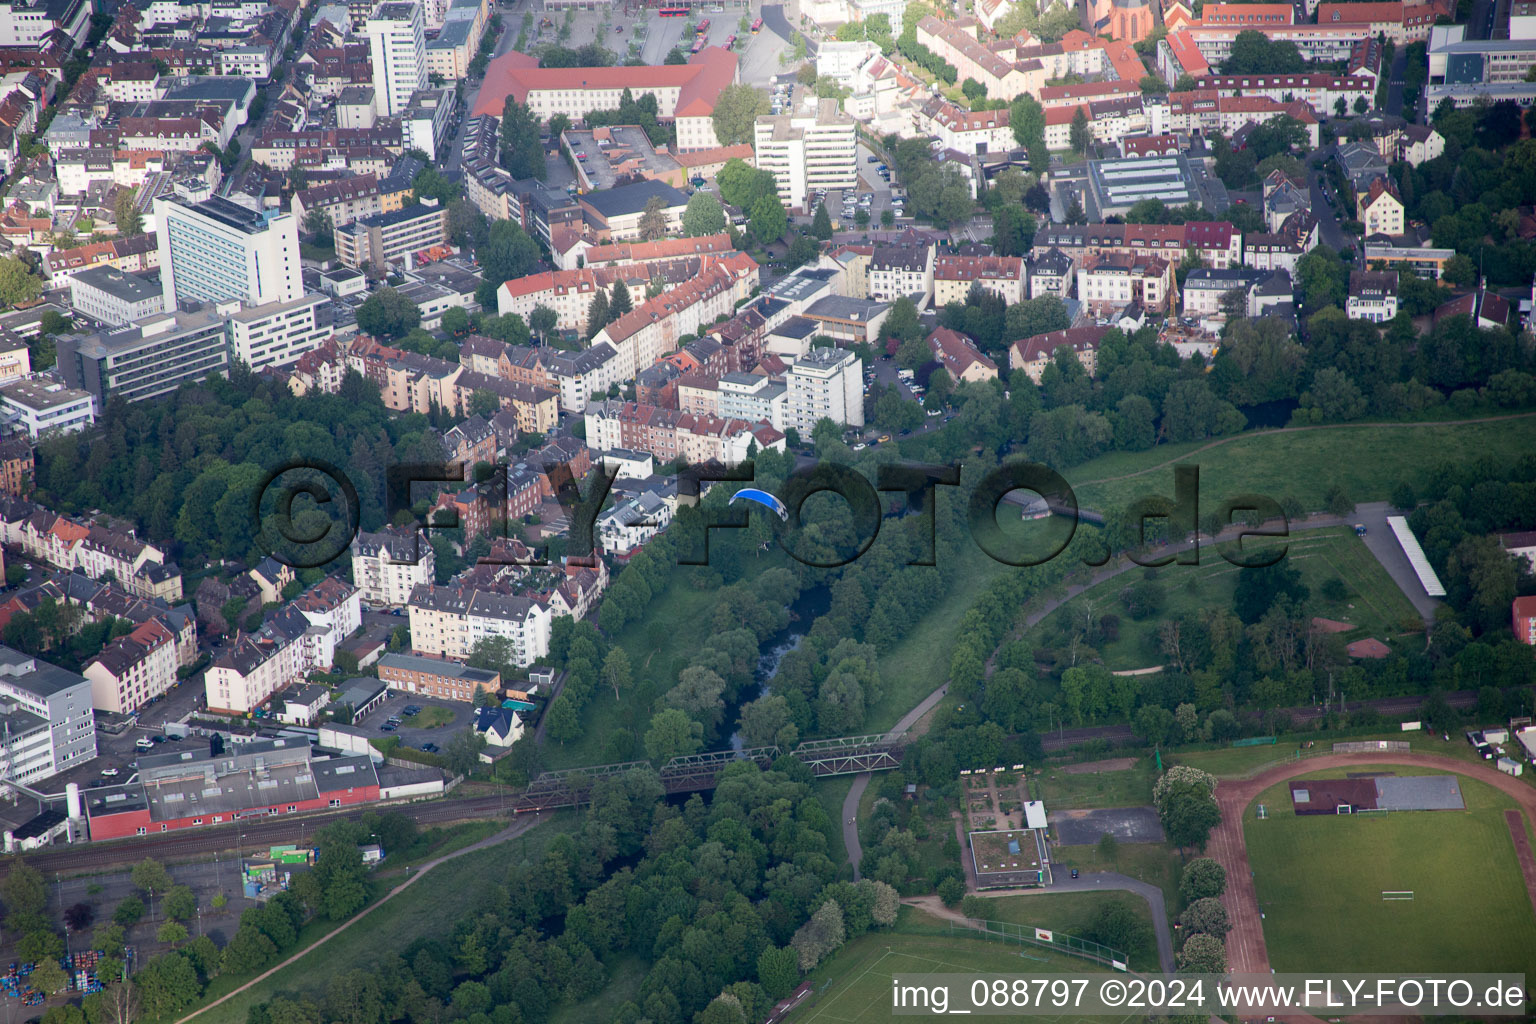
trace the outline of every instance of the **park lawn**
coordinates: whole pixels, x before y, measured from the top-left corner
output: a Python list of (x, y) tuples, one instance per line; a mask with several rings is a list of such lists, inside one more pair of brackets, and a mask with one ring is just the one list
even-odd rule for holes
[(1107, 892), (1068, 892), (989, 897), (986, 893), (979, 894), (986, 902), (984, 913), (986, 919), (1046, 929), (1075, 937), (1086, 938), (1098, 913), (1107, 905), (1124, 905), (1147, 927), (1147, 939), (1142, 948), (1122, 951), (1130, 954), (1130, 970), (1157, 971), (1159, 965), (1150, 909), (1146, 901), (1135, 894), (1119, 891)]
[[(1101, 973), (1107, 969), (1099, 964), (1034, 946), (981, 939), (957, 924), (952, 932), (948, 923), (914, 908), (903, 906), (894, 929), (873, 931), (850, 941), (808, 975), (814, 992), (784, 1019), (793, 1024), (880, 1024), (892, 1020), (892, 977), (900, 975), (904, 982), (921, 982), (925, 975), (1028, 974), (1056, 974)], [(1115, 1024), (1141, 1019), (1132, 1017), (1079, 1017), (1071, 1015), (1029, 1017), (1030, 1021)], [(962, 993), (952, 992), (951, 1009), (959, 1008)]]
[(436, 728), (447, 724), (453, 721), (455, 717), (454, 712), (446, 708), (435, 706), (427, 706), (418, 714), (409, 718), (408, 725), (412, 728)]
[[(1245, 492), (1263, 494), (1278, 501), (1290, 495), (1310, 509), (1323, 509), (1329, 489), (1338, 485), (1356, 502), (1388, 499), (1391, 489), (1403, 479), (1418, 488), (1432, 464), (1488, 458), (1511, 462), (1527, 452), (1536, 436), (1536, 418), (1506, 417), (1483, 423), (1419, 422), (1343, 426), (1309, 430), (1253, 432), (1213, 442), (1161, 446), (1141, 453), (1113, 453), (1064, 472), (1080, 503), (1093, 508), (1124, 508), (1140, 496), (1173, 494), (1173, 464), (1180, 461), (1200, 467), (1201, 507), (1213, 508), (1221, 501)], [(1433, 444), (1432, 455), (1426, 456), (1426, 445)]]
[(1113, 857), (1105, 858), (1097, 845), (1067, 846), (1051, 844), (1052, 874), (1069, 877), (1072, 867), (1084, 872), (1116, 872), (1157, 886), (1163, 891), (1166, 911), (1172, 924), (1177, 915), (1180, 904), (1178, 884), (1182, 869), (1182, 861), (1178, 853), (1166, 844), (1118, 843)]
[[(1285, 786), (1272, 787), (1257, 799), (1274, 809), (1264, 822), (1245, 813), (1244, 830), (1271, 963), (1278, 970), (1536, 972), (1536, 924), (1502, 811), (1515, 805), (1503, 793), (1475, 780), (1459, 776), (1468, 809), (1461, 811), (1395, 812), (1387, 815), (1295, 816)], [(1413, 890), (1413, 900), (1383, 901), (1381, 891)], [(1422, 774), (1417, 771), (1390, 766), (1398, 774)]]
[[(614, 639), (630, 656), (634, 683), (616, 702), (612, 690), (599, 681), (581, 714), (582, 736), (562, 744), (547, 740), (544, 749), (549, 768), (560, 768), (608, 763), (605, 748), (609, 736), (618, 729), (629, 729), (636, 734), (635, 760), (644, 759), (643, 737), (655, 703), (676, 684), (677, 676), (694, 652), (704, 646), (711, 634), (711, 612), (716, 600), (716, 590), (698, 590), (689, 585), (684, 566), (674, 567), (666, 592), (650, 601), (647, 616), (626, 626)], [(706, 743), (705, 749), (717, 749), (725, 743)], [(734, 728), (734, 722), (721, 727)]]
[[(245, 1024), (249, 1008), (280, 993), (322, 994), (331, 975), (352, 970), (367, 970), (382, 956), (399, 953), (418, 937), (442, 936), (444, 924), (475, 913), (482, 900), (482, 890), (465, 879), (501, 880), (523, 858), (537, 859), (555, 836), (571, 828), (577, 820), (574, 811), (557, 812), (528, 833), (512, 840), (468, 854), (438, 868), (387, 903), (378, 906), (346, 931), (234, 998), (195, 1017), (199, 1024)], [(249, 980), (247, 976), (216, 979), (203, 1002), (207, 1003)], [(332, 930), (336, 923), (327, 921), (307, 924), (299, 948)]]
[(1060, 765), (1048, 766), (1036, 774), (1037, 790), (1048, 811), (1071, 809), (1091, 809), (1150, 805), (1152, 801), (1152, 788), (1156, 773), (1151, 758), (1143, 757), (1132, 767), (1123, 771), (1101, 772), (1093, 774), (1069, 774)]
[[(1311, 605), (1319, 616), (1354, 623), (1358, 629), (1344, 636), (1349, 640), (1371, 636), (1394, 644), (1405, 624), (1419, 625), (1420, 619), (1407, 599), (1352, 529), (1340, 527), (1295, 534), (1288, 542), (1288, 559), (1311, 591)], [(1157, 630), (1161, 622), (1208, 607), (1230, 608), (1240, 569), (1224, 560), (1210, 543), (1203, 541), (1199, 565), (1170, 565), (1153, 571), (1164, 588), (1164, 607), (1156, 614), (1138, 622), (1129, 616), (1119, 594), (1128, 586), (1144, 577), (1133, 570), (1096, 586), (1055, 611), (1036, 627), (1048, 633), (1065, 625), (1086, 600), (1091, 600), (1099, 614), (1116, 614), (1120, 621), (1118, 638), (1097, 647), (1106, 667), (1114, 671), (1142, 669), (1161, 664)], [(1343, 601), (1333, 602), (1322, 598), (1321, 585), (1330, 578), (1341, 578), (1351, 590)]]

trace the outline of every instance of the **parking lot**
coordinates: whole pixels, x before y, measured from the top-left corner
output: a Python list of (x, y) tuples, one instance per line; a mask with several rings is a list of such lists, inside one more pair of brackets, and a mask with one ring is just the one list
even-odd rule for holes
[[(390, 698), (381, 706), (353, 725), (382, 737), (390, 735), (397, 736), (405, 746), (421, 749), (441, 748), (450, 736), (469, 727), (473, 720), (474, 711), (472, 706), (466, 703), (429, 698), (414, 694), (391, 691)], [(452, 717), (441, 720), (441, 714), (434, 716), (428, 709), (435, 708), (446, 712)], [(436, 718), (442, 721), (438, 725), (426, 727), (416, 724)], [(412, 707), (422, 709), (417, 715), (406, 715), (406, 709)], [(390, 730), (384, 727), (393, 724), (390, 719), (398, 719), (400, 723)]]

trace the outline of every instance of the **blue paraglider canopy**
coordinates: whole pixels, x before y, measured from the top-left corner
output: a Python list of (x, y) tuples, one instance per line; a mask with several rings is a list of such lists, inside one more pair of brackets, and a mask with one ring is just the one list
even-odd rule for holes
[(757, 503), (774, 512), (782, 521), (787, 522), (788, 518), (787, 508), (777, 497), (763, 490), (754, 488), (744, 488), (733, 495), (728, 504), (733, 504), (740, 499), (744, 499)]

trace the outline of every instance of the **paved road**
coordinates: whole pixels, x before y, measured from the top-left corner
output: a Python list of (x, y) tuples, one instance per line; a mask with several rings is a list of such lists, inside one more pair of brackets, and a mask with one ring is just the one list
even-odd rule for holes
[(1391, 66), (1388, 72), (1388, 90), (1386, 100), (1386, 112), (1391, 115), (1402, 116), (1402, 111), (1407, 52), (1407, 46), (1404, 44), (1396, 48)]
[(1305, 161), (1308, 168), (1308, 177), (1313, 214), (1318, 218), (1320, 242), (1336, 250), (1344, 248), (1352, 242), (1343, 232), (1340, 221), (1341, 212), (1336, 207), (1329, 204), (1324, 183), (1324, 171), (1311, 168), (1310, 161), (1318, 156), (1331, 161), (1335, 147), (1329, 146), (1309, 154)]
[[(849, 860), (853, 867), (855, 881), (859, 880), (862, 855), (861, 845), (858, 837), (856, 817), (859, 803), (872, 777), (872, 773), (865, 772), (857, 776), (843, 804), (842, 813), (842, 827), (845, 846)], [(887, 735), (892, 739), (899, 738), (934, 707), (947, 693), (947, 683), (931, 693), (897, 722)]]
[[(1206, 852), (1220, 862), (1227, 871), (1227, 889), (1224, 900), (1233, 927), (1227, 938), (1228, 967), (1234, 972), (1268, 973), (1271, 969), (1263, 933), (1261, 915), (1243, 832), (1243, 819), (1247, 806), (1266, 788), (1299, 775), (1320, 770), (1366, 764), (1431, 768), (1458, 773), (1486, 783), (1513, 798), (1530, 821), (1536, 822), (1536, 790), (1484, 764), (1433, 754), (1330, 754), (1283, 764), (1248, 779), (1221, 781), (1215, 794), (1222, 811), (1222, 821), (1212, 836)], [(1313, 1021), (1317, 1018), (1295, 1015), (1285, 1019)], [(1536, 906), (1536, 893), (1528, 894)]]

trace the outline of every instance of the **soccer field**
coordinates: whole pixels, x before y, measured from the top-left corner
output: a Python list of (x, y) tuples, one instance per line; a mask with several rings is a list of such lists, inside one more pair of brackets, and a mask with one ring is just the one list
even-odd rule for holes
[[(944, 974), (978, 975), (983, 974), (1029, 975), (1046, 974), (1110, 973), (1110, 969), (1085, 960), (1057, 955), (1039, 947), (1021, 947), (959, 936), (906, 934), (898, 931), (867, 934), (848, 944), (814, 974), (815, 995), (785, 1018), (791, 1024), (874, 1024), (898, 1019), (892, 1010), (892, 978), (899, 975), (906, 981)], [(1136, 1017), (1085, 1017), (1069, 1015), (1029, 1017), (1044, 1022), (1092, 1021), (1107, 1024), (1141, 1019)], [(961, 992), (951, 992), (950, 1012), (964, 1008)]]
[[(1247, 814), (1244, 829), (1271, 964), (1277, 971), (1439, 971), (1536, 973), (1536, 922), (1502, 812), (1510, 803), (1491, 788), (1461, 776), (1469, 810), (1396, 812), (1386, 815), (1294, 816), (1288, 795), (1278, 786), (1258, 798), (1269, 806), (1271, 817), (1260, 822)], [(1382, 891), (1412, 891), (1412, 899), (1383, 900)]]

